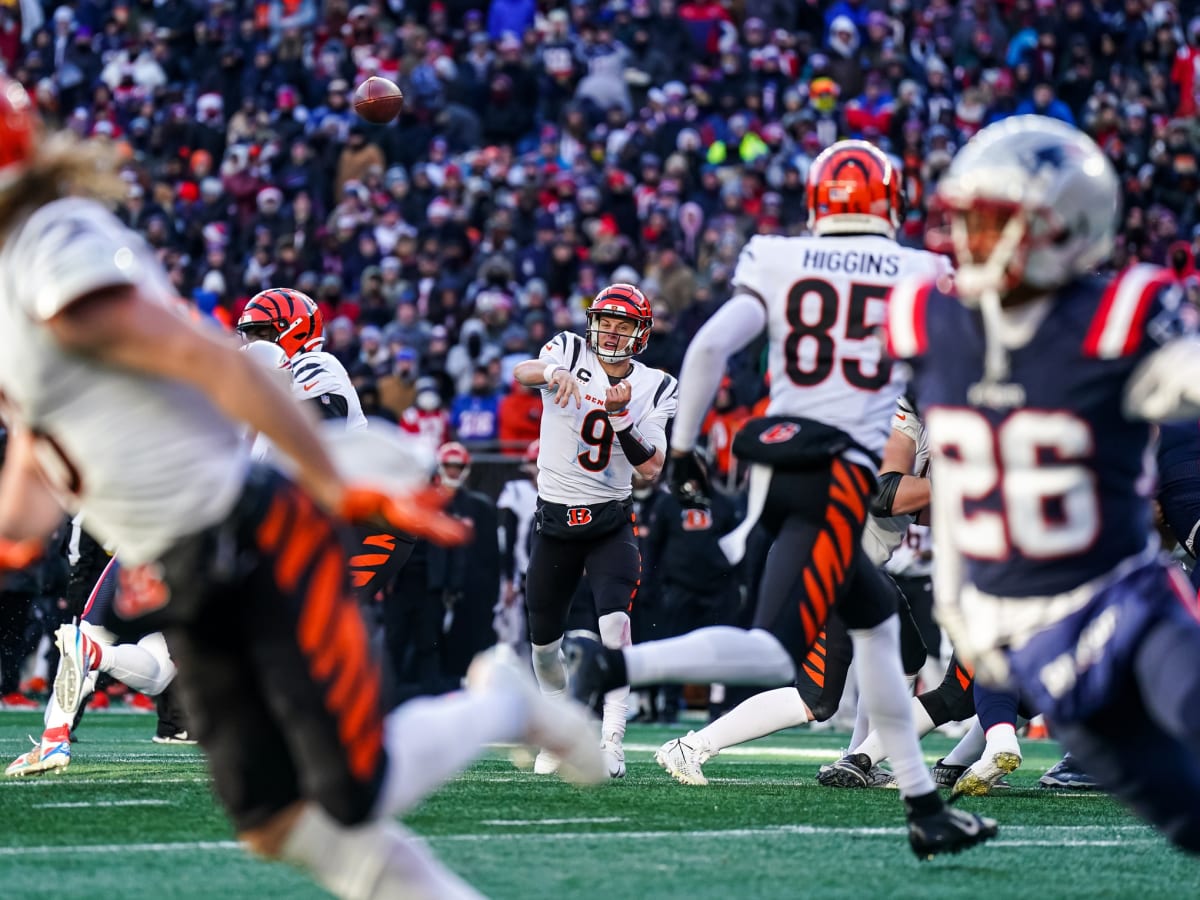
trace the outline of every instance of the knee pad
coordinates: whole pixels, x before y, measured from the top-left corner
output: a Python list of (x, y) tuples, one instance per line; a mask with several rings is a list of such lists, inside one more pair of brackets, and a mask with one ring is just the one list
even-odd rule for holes
[(559, 655), (562, 639), (561, 638), (544, 645), (533, 644), (531, 648), (532, 661), (537, 681), (543, 692), (552, 693), (566, 690), (566, 676), (565, 669)]
[(599, 626), (601, 641), (606, 648), (617, 649), (631, 645), (631, 626), (629, 614), (622, 612), (611, 612), (599, 617)]

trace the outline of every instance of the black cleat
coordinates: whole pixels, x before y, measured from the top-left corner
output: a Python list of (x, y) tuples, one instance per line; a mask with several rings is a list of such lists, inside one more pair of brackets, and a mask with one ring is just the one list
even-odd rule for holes
[(932, 776), (935, 783), (939, 788), (952, 789), (960, 778), (969, 767), (945, 763), (944, 758), (939, 758), (932, 768)]
[(872, 767), (871, 759), (866, 754), (848, 754), (828, 767), (823, 767), (818, 774), (817, 779), (818, 783), (827, 787), (854, 788), (867, 788), (871, 782), (870, 772)]
[(1068, 753), (1039, 779), (1039, 786), (1043, 788), (1079, 790), (1087, 791), (1100, 789), (1098, 782), (1082, 770)]
[(921, 816), (908, 815), (909, 842), (915, 855), (922, 861), (928, 860), (939, 854), (955, 854), (991, 839), (998, 834), (998, 826), (995, 820), (961, 810), (943, 807), (940, 811)]
[(566, 636), (562, 649), (568, 680), (569, 691), (573, 698), (589, 708), (594, 708), (609, 691), (627, 684), (623, 657), (620, 650), (610, 650), (591, 637)]

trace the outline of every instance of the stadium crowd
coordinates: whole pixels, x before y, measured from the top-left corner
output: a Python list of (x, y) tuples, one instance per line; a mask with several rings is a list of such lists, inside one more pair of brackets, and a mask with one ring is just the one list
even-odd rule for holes
[[(327, 320), (331, 351), (349, 366), (369, 410), (442, 438), (519, 454), (537, 434), (538, 397), (513, 385), (511, 367), (560, 329), (578, 329), (591, 296), (608, 281), (636, 281), (653, 301), (657, 322), (644, 362), (676, 372), (689, 337), (729, 294), (732, 266), (748, 235), (799, 232), (804, 228), (803, 182), (810, 160), (838, 137), (866, 137), (892, 153), (908, 177), (905, 240), (917, 244), (927, 224), (923, 199), (958, 147), (980, 127), (1010, 114), (1037, 111), (1075, 123), (1097, 138), (1124, 179), (1125, 221), (1117, 258), (1171, 263), (1200, 301), (1192, 260), (1200, 235), (1197, 93), (1200, 89), (1200, 3), (1132, 0), (837, 0), (572, 0), (567, 4), (514, 0), (393, 0), (389, 2), (84, 0), (67, 4), (23, 0), (0, 4), (0, 64), (28, 87), (48, 123), (121, 146), (129, 190), (120, 214), (156, 247), (183, 296), (228, 326), (251, 295), (270, 285), (293, 285), (319, 300)], [(351, 108), (354, 86), (373, 73), (396, 80), (406, 94), (405, 112), (387, 127), (365, 124)], [(763, 393), (756, 359), (733, 374), (732, 400), (749, 405)]]
[[(814, 157), (839, 137), (866, 137), (890, 153), (906, 175), (905, 243), (919, 244), (928, 223), (925, 198), (957, 148), (981, 127), (1006, 116), (1035, 111), (1080, 125), (1104, 147), (1124, 181), (1125, 218), (1115, 260), (1169, 263), (1200, 305), (1200, 280), (1192, 263), (1200, 242), (1200, 3), (1132, 0), (793, 0), (394, 0), (355, 4), (339, 0), (81, 0), (71, 3), (8, 0), (0, 4), (0, 66), (27, 86), (47, 124), (119, 146), (128, 190), (119, 214), (155, 247), (181, 295), (228, 328), (251, 296), (269, 286), (292, 286), (316, 298), (326, 318), (327, 349), (347, 365), (367, 411), (442, 442), (520, 455), (538, 435), (542, 399), (513, 380), (513, 368), (560, 330), (580, 331), (591, 299), (607, 282), (636, 282), (654, 304), (654, 332), (641, 362), (676, 373), (689, 339), (731, 292), (730, 276), (745, 240), (755, 233), (799, 234), (806, 228), (803, 181)], [(715, 467), (729, 477), (731, 436), (764, 392), (760, 344), (737, 358), (706, 426)], [(407, 101), (397, 122), (368, 125), (352, 109), (354, 87), (375, 73), (399, 83)], [(689, 628), (666, 612), (642, 625), (646, 636)], [(486, 623), (496, 587), (485, 578), (471, 618)], [(643, 594), (691, 591), (696, 585), (655, 585), (649, 577)], [(723, 595), (705, 615), (726, 619), (736, 602)], [(450, 589), (430, 578), (437, 609)], [(659, 547), (658, 557), (713, 549)], [(9, 663), (4, 692), (15, 690), (15, 668)], [(441, 619), (419, 630), (435, 642)]]

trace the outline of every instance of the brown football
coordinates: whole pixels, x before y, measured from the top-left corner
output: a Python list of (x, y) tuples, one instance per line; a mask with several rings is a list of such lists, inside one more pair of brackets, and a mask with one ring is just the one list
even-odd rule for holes
[(403, 94), (399, 87), (388, 79), (376, 76), (372, 76), (363, 81), (357, 88), (354, 95), (354, 108), (358, 115), (367, 121), (376, 124), (385, 124), (396, 118), (403, 105)]

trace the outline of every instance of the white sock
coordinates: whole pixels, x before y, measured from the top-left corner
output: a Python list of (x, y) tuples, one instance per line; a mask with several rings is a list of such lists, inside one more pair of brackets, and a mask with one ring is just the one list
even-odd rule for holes
[(860, 696), (856, 709), (854, 728), (850, 740), (849, 745), (852, 749), (866, 740), (871, 731), (870, 720), (865, 703), (863, 703)]
[(131, 688), (151, 696), (156, 696), (165, 690), (176, 674), (176, 668), (169, 655), (165, 641), (160, 633), (152, 633), (144, 637), (135, 644), (120, 644), (104, 647), (99, 669)]
[(565, 691), (567, 680), (566, 671), (560, 656), (562, 637), (546, 645), (532, 644), (532, 659), (535, 676), (543, 694), (552, 695), (560, 694)]
[(697, 732), (714, 749), (719, 750), (765, 736), (785, 728), (792, 727), (806, 723), (812, 718), (797, 689), (789, 686), (766, 691), (752, 696), (724, 715)]
[(869, 716), (881, 738), (884, 749), (892, 761), (892, 769), (902, 794), (906, 796), (918, 796), (937, 790), (924, 762), (912, 720), (911, 701), (908, 696), (899, 651), (899, 627), (897, 615), (893, 615), (875, 628), (850, 630), (856, 662), (859, 668), (859, 688)]
[[(604, 696), (601, 735), (604, 740), (614, 739), (618, 742), (622, 741), (625, 734), (628, 711), (629, 686), (625, 686), (609, 692)], [(629, 615), (624, 612), (614, 612), (598, 617), (601, 640), (605, 647), (614, 648), (625, 648), (631, 645), (631, 627)]]
[(998, 723), (987, 730), (985, 735), (986, 741), (985, 755), (990, 756), (1000, 752), (1014, 753), (1021, 756), (1020, 747), (1016, 734), (1014, 724), (1008, 723)]
[(487, 743), (520, 741), (525, 732), (528, 715), (522, 697), (495, 690), (461, 692), (434, 698), (418, 698), (402, 705), (385, 719), (385, 743), (388, 755), (388, 768), (376, 807), (376, 815), (390, 817), (410, 810), (450, 778), (464, 769), (478, 757)]
[(356, 826), (346, 826), (337, 822), (313, 803), (301, 815), (285, 841), (281, 854), (282, 859), (306, 871), (323, 887), (343, 900), (382, 900), (399, 897), (409, 900), (474, 900), (482, 896), (441, 864), (420, 840), (397, 824), (372, 821)]
[(727, 684), (772, 686), (789, 683), (795, 679), (795, 669), (790, 655), (773, 635), (762, 629), (745, 630), (727, 626), (712, 626), (698, 629), (682, 636), (634, 645), (624, 651), (629, 684), (635, 687), (663, 683), (709, 683), (717, 681)]
[(944, 765), (969, 766), (980, 758), (984, 750), (985, 744), (985, 738), (983, 729), (977, 717), (972, 720), (972, 726), (962, 737), (956, 745), (943, 759)]
[[(887, 754), (883, 747), (883, 743), (878, 731), (873, 731), (858, 745), (851, 744), (851, 753), (862, 753), (867, 755), (874, 766), (887, 758)], [(914, 696), (911, 700), (912, 714), (916, 733), (920, 739), (934, 729), (934, 725), (923, 705)]]

